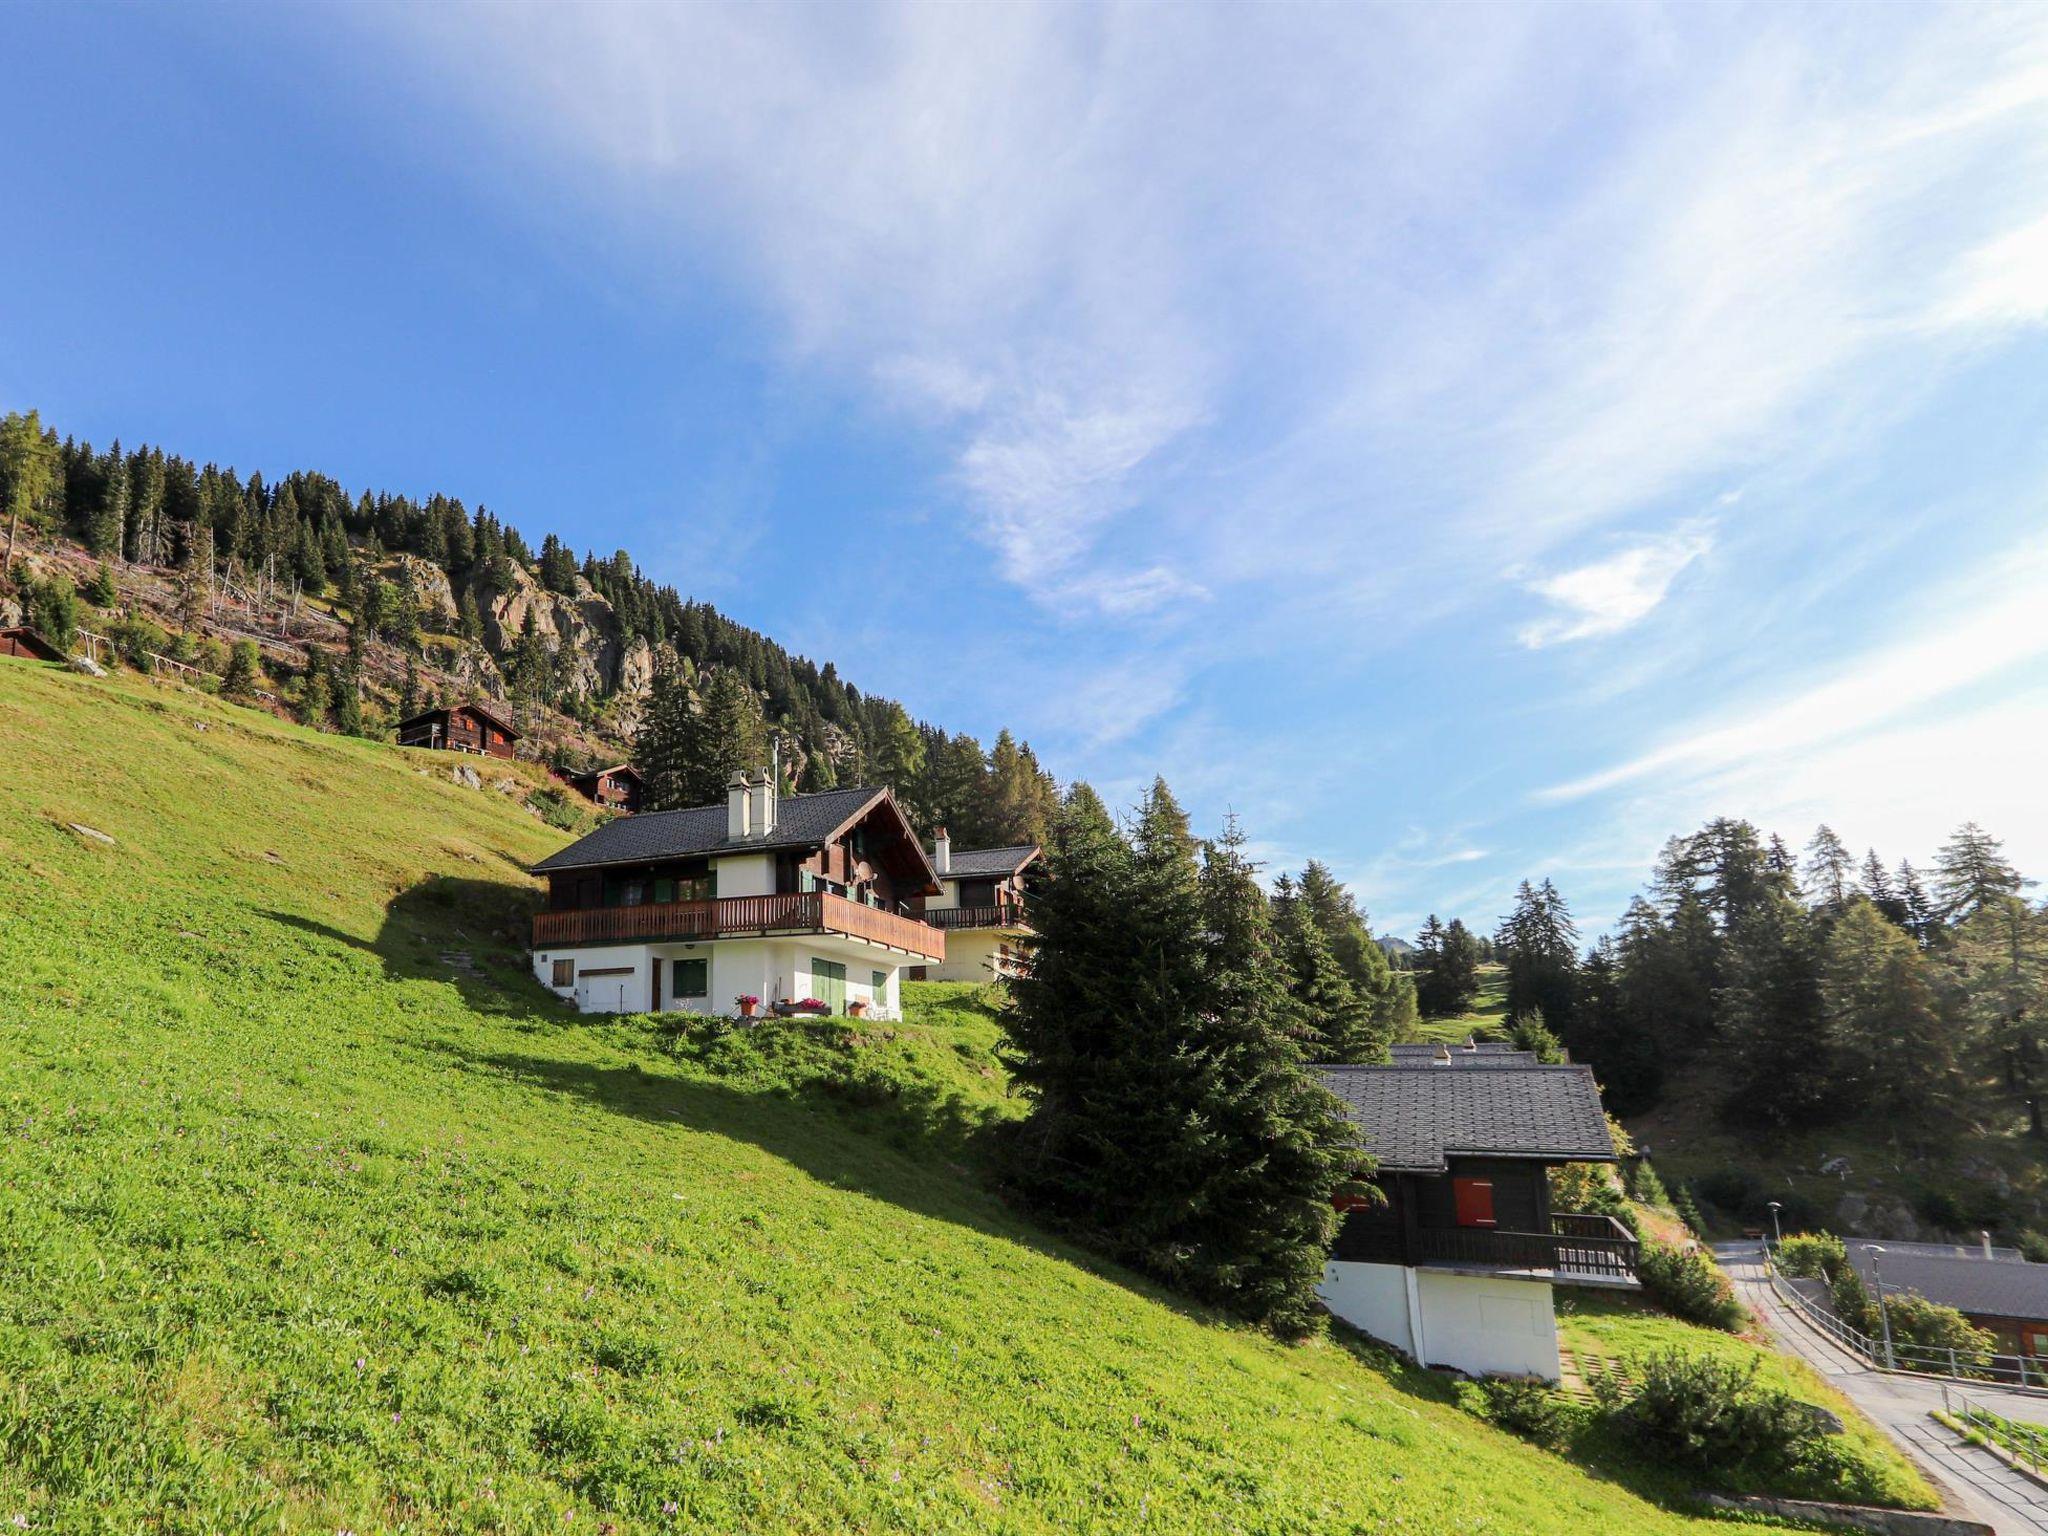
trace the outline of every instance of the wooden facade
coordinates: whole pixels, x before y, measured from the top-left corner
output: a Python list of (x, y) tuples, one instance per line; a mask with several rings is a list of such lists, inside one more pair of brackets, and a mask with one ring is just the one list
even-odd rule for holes
[(427, 710), (399, 723), (396, 738), (399, 746), (456, 751), (508, 759), (514, 757), (514, 746), (522, 734), (492, 712), (474, 703)]
[(630, 765), (618, 765), (570, 778), (569, 783), (599, 807), (623, 814), (633, 814), (641, 808), (642, 780), (638, 771)]
[(1331, 1257), (1340, 1262), (1467, 1268), (1494, 1271), (1550, 1271), (1559, 1278), (1633, 1280), (1638, 1246), (1632, 1234), (1605, 1215), (1552, 1212), (1545, 1163), (1524, 1159), (1453, 1158), (1444, 1175), (1388, 1172), (1375, 1181), (1383, 1200), (1351, 1209), (1342, 1221)]
[(58, 662), (66, 661), (64, 653), (27, 625), (0, 629), (0, 655), (25, 659)]

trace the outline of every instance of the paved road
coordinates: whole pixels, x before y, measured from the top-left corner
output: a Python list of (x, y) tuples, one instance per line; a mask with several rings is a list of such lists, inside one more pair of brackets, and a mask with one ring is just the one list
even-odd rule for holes
[[(1950, 1512), (1987, 1521), (2003, 1536), (2048, 1536), (2048, 1489), (2015, 1472), (1985, 1451), (1969, 1447), (1928, 1416), (1943, 1400), (1938, 1382), (1875, 1371), (1780, 1302), (1765, 1278), (1759, 1249), (1754, 1243), (1716, 1245), (1716, 1255), (1747, 1304), (1766, 1324), (1778, 1347), (1805, 1360), (1885, 1431), (1920, 1465), (1950, 1504)], [(1972, 1385), (1970, 1395), (1992, 1411), (2025, 1422), (2048, 1423), (2048, 1397)]]

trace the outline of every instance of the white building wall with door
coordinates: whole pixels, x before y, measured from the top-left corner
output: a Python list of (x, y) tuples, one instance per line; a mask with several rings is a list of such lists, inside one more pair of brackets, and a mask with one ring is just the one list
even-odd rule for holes
[(1335, 1261), (1328, 1262), (1317, 1293), (1332, 1314), (1428, 1365), (1448, 1367), (1474, 1375), (1532, 1376), (1555, 1382), (1561, 1373), (1552, 1284), (1546, 1278)]
[[(878, 948), (837, 941), (797, 937), (536, 950), (533, 958), (535, 979), (585, 1013), (645, 1012), (653, 1007), (655, 963), (660, 962), (660, 1010), (732, 1015), (739, 1011), (738, 997), (757, 997), (764, 1014), (773, 1003), (820, 996), (844, 1006), (858, 1001), (883, 1018), (901, 1017), (901, 975), (907, 957)], [(844, 968), (842, 998), (827, 969), (835, 964)]]

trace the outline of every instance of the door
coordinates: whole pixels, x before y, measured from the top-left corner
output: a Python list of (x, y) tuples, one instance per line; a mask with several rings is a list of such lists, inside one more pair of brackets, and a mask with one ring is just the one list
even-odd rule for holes
[(663, 1006), (662, 993), (663, 971), (663, 958), (653, 957), (651, 961), (651, 998), (650, 1011), (659, 1012)]
[(811, 964), (814, 994), (828, 1006), (829, 1011), (835, 1015), (844, 1013), (846, 1004), (846, 968), (844, 964), (814, 958)]

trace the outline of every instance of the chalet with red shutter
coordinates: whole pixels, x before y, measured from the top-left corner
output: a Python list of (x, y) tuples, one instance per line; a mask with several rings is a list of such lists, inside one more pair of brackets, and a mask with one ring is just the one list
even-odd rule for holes
[(1616, 1161), (1596, 1083), (1588, 1066), (1539, 1064), (1526, 1051), (1402, 1047), (1388, 1066), (1327, 1066), (1316, 1069), (1347, 1111), (1378, 1166), (1370, 1193), (1340, 1200), (1345, 1214), (1318, 1293), (1333, 1314), (1424, 1362), (1477, 1374), (1524, 1375), (1555, 1381), (1560, 1373), (1552, 1287), (1564, 1284), (1634, 1287), (1637, 1245), (1632, 1233), (1605, 1214), (1552, 1211), (1547, 1170), (1564, 1163)]
[(640, 809), (642, 796), (642, 778), (637, 769), (626, 763), (571, 777), (568, 782), (600, 808), (623, 814), (634, 814)]
[(733, 776), (724, 804), (616, 818), (534, 867), (548, 883), (547, 904), (533, 919), (533, 962), (537, 979), (586, 1012), (664, 1011), (735, 1012), (744, 997), (769, 1010), (813, 1000), (827, 1012), (894, 1018), (900, 1011), (900, 982), (907, 967), (944, 962), (948, 933), (919, 917), (919, 903), (939, 890), (935, 872), (893, 795), (886, 789), (855, 788), (782, 798), (764, 769)]

